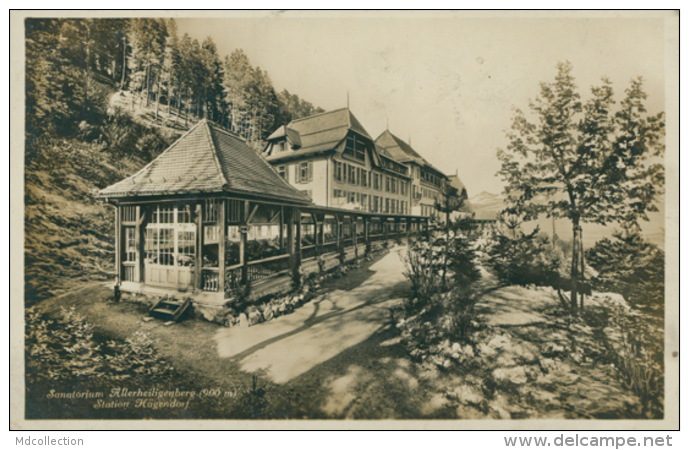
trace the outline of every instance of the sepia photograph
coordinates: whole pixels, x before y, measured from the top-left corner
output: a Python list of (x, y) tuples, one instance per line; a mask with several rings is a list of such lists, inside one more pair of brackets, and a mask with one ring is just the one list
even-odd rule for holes
[(679, 429), (679, 124), (679, 14), (671, 11), (348, 11), (169, 11), (13, 11), (11, 29), (13, 86), (11, 163), (17, 170), (18, 230), (11, 299), (12, 390), (11, 429), (55, 429), (116, 428), (126, 419), (156, 429), (163, 418), (190, 428), (210, 419), (209, 429), (263, 423), (262, 428), (334, 426), (352, 428), (423, 428)]

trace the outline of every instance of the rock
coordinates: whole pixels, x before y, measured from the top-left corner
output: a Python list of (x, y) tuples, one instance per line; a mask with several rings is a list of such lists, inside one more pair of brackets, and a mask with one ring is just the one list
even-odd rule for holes
[(482, 393), (475, 387), (466, 385), (462, 385), (453, 389), (453, 390), (447, 393), (447, 397), (458, 401), (465, 404), (479, 404), (484, 400)]
[(561, 356), (565, 355), (566, 351), (565, 347), (561, 345), (557, 344), (553, 342), (548, 342), (541, 351), (542, 354), (547, 357), (554, 357)]
[(148, 322), (154, 320), (154, 318), (149, 316), (147, 316), (143, 318), (144, 323), (145, 322)]
[(261, 313), (257, 311), (253, 311), (249, 313), (248, 320), (249, 326), (252, 326), (257, 324), (260, 323), (261, 319)]
[(269, 321), (273, 319), (274, 317), (274, 313), (272, 309), (272, 308), (269, 307), (264, 310), (263, 315), (265, 321)]
[(231, 317), (226, 317), (224, 321), (223, 326), (228, 328), (233, 326), (233, 318)]
[(283, 314), (286, 312), (287, 308), (286, 302), (282, 301), (278, 306), (278, 313)]
[(622, 295), (617, 293), (600, 293), (596, 292), (587, 299), (590, 305), (605, 307), (620, 307), (628, 311), (630, 308)]
[(249, 326), (249, 322), (246, 314), (245, 313), (241, 313), (238, 315), (239, 325), (239, 326), (245, 328)]
[(175, 323), (172, 321), (168, 321), (163, 324), (163, 325), (167, 327), (168, 326), (170, 326)]
[(495, 369), (492, 373), (494, 380), (500, 384), (513, 384), (517, 385), (526, 383), (528, 380), (525, 368), (521, 366), (516, 366), (518, 367), (502, 368)]

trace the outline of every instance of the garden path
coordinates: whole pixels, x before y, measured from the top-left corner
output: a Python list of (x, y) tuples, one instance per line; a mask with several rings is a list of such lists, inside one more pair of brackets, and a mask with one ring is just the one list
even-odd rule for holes
[(403, 265), (400, 255), (403, 249), (398, 247), (366, 270), (354, 270), (344, 278), (342, 288), (327, 292), (289, 314), (249, 328), (236, 327), (219, 329), (215, 336), (218, 355), (222, 358), (232, 358), (240, 364), (241, 369), (250, 372), (263, 371), (266, 377), (277, 384), (285, 383), (334, 357), (347, 349), (362, 343), (389, 323), (388, 307), (400, 301), (408, 288), (403, 272)]

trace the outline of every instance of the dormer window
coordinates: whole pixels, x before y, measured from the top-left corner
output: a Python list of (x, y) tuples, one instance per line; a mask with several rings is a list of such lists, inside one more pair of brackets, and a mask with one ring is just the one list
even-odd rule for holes
[(287, 150), (287, 145), (286, 141), (280, 141), (275, 144), (275, 150), (278, 154)]
[(366, 142), (362, 138), (352, 135), (347, 136), (347, 137), (344, 155), (358, 160), (364, 162), (365, 160)]

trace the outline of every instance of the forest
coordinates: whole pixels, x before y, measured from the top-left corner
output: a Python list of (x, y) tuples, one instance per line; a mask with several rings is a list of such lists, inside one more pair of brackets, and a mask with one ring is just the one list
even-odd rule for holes
[(61, 293), (76, 283), (110, 279), (113, 274), (113, 233), (111, 211), (93, 196), (97, 191), (138, 171), (202, 118), (213, 120), (246, 139), (253, 148), (260, 152), (265, 138), (278, 127), (294, 119), (324, 111), (286, 90), (277, 93), (266, 71), (252, 65), (247, 55), (240, 48), (223, 58), (210, 36), (201, 43), (186, 34), (179, 36), (173, 19), (65, 19), (41, 18), (25, 20), (26, 67), (25, 128), (25, 278), (26, 298), (29, 303)]
[(200, 42), (186, 34), (179, 36), (174, 19), (26, 19), (26, 131), (29, 144), (45, 136), (71, 137), (93, 127), (101, 126), (108, 121), (109, 99), (115, 90), (127, 95), (127, 101), (119, 104), (134, 113), (146, 109), (150, 109), (155, 123), (188, 125), (201, 118), (213, 120), (243, 137), (255, 147), (279, 126), (294, 119), (324, 111), (286, 90), (276, 91), (267, 72), (251, 65), (249, 58), (240, 48), (223, 57), (210, 36)]

